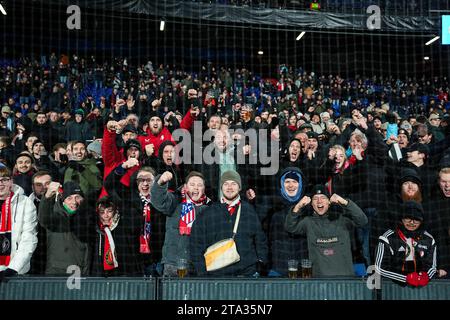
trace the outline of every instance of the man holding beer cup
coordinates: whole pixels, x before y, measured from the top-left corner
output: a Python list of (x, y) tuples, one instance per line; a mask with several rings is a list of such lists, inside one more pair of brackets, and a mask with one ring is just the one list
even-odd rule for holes
[(295, 234), (306, 235), (308, 244), (309, 256), (312, 263), (312, 277), (335, 276), (354, 276), (350, 237), (350, 231), (355, 227), (361, 227), (367, 224), (367, 218), (364, 213), (354, 202), (349, 199), (345, 199), (334, 193), (331, 198), (326, 187), (322, 185), (316, 185), (313, 190), (310, 196), (304, 196), (292, 209), (286, 217), (285, 226), (286, 231)]

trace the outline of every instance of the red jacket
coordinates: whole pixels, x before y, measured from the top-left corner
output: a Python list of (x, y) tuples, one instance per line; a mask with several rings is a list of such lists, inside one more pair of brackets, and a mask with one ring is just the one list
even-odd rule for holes
[[(154, 154), (157, 158), (159, 152), (159, 148), (161, 144), (165, 141), (171, 141), (175, 143), (171, 134), (167, 128), (163, 126), (161, 132), (157, 135), (152, 134), (149, 128), (146, 130), (147, 136), (139, 136), (138, 139), (141, 144), (142, 148), (142, 152), (145, 152), (145, 146), (150, 144), (154, 144)], [(180, 125), (180, 128), (190, 131), (195, 120), (192, 116), (189, 110), (184, 117)], [(106, 169), (106, 162), (105, 167)]]
[[(116, 134), (114, 131), (112, 132), (109, 131), (105, 125), (103, 138), (102, 143), (102, 154), (104, 165), (104, 181), (111, 172), (125, 161), (126, 161), (125, 157), (123, 153), (123, 149), (118, 150), (116, 143)], [(127, 171), (121, 179), (121, 183), (128, 187), (130, 184), (130, 178), (133, 173), (138, 170), (140, 166), (135, 166)], [(107, 195), (106, 191), (103, 187), (99, 198)]]

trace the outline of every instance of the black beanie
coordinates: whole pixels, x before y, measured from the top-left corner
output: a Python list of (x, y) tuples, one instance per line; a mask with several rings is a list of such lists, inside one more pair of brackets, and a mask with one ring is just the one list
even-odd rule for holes
[(424, 212), (423, 208), (421, 204), (415, 201), (407, 201), (403, 204), (402, 209), (401, 219), (402, 218), (410, 218), (416, 220), (423, 221), (424, 219), (424, 215), (423, 217)]
[(140, 143), (139, 141), (134, 139), (131, 139), (127, 141), (123, 149), (125, 158), (127, 158), (127, 152), (129, 148), (133, 147), (137, 148), (140, 152), (142, 152), (142, 148)]
[(319, 185), (319, 183), (317, 186), (316, 184), (312, 190), (311, 195), (311, 199), (314, 195), (318, 194), (322, 194), (330, 198), (330, 195), (327, 188), (323, 185)]
[(82, 197), (84, 197), (84, 193), (82, 191), (80, 187), (77, 183), (72, 181), (67, 181), (63, 186), (62, 200), (64, 201), (66, 198), (72, 195), (77, 194), (81, 196)]

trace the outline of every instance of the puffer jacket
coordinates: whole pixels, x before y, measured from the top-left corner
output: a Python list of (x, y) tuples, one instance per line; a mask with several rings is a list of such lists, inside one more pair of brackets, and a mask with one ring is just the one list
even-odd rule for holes
[(12, 269), (18, 272), (18, 274), (24, 274), (28, 272), (30, 268), (30, 261), (33, 253), (37, 245), (37, 221), (36, 208), (33, 202), (29, 198), (25, 196), (22, 188), (13, 184), (12, 191), (14, 194), (11, 200), (12, 219), (11, 228), (11, 258), (8, 266), (0, 266), (0, 272), (7, 268)]

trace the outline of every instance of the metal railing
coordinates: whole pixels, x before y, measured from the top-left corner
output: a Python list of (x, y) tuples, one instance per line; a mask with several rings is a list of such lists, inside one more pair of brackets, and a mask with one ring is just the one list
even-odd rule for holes
[(380, 290), (369, 290), (365, 278), (339, 279), (276, 279), (262, 278), (258, 279), (240, 278), (207, 278), (187, 278), (183, 279), (173, 278), (84, 278), (77, 279), (34, 277), (18, 277), (6, 282), (0, 283), (0, 300), (375, 300), (379, 299), (388, 300), (450, 300), (450, 280), (432, 280), (427, 287), (419, 288), (413, 288), (403, 287), (390, 281), (383, 280)]

